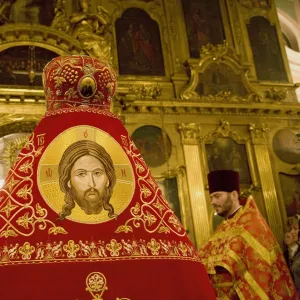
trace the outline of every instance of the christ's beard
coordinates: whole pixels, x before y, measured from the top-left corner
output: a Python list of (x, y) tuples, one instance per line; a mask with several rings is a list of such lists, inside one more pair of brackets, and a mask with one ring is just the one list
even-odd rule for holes
[(104, 191), (100, 194), (98, 190), (91, 188), (85, 191), (83, 197), (78, 196), (78, 194), (74, 188), (72, 186), (71, 193), (76, 203), (83, 209), (85, 213), (89, 215), (92, 214), (99, 214), (103, 209), (103, 201)]

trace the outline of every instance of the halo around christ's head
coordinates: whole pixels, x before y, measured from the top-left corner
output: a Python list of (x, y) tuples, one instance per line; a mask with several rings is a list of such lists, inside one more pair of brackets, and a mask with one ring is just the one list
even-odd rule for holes
[[(130, 162), (126, 154), (120, 144), (106, 132), (91, 126), (83, 125), (81, 126), (75, 126), (66, 130), (60, 134), (48, 145), (41, 158), (38, 167), (37, 180), (39, 190), (43, 198), (48, 205), (53, 210), (60, 216), (64, 215), (66, 219), (79, 223), (96, 224), (108, 221), (121, 214), (129, 204), (133, 196), (135, 188), (135, 183), (133, 170)], [(106, 193), (106, 199), (103, 205), (97, 206), (97, 199), (102, 199), (101, 195)], [(102, 193), (101, 184), (103, 188), (109, 190)], [(75, 201), (72, 199), (74, 194)]]

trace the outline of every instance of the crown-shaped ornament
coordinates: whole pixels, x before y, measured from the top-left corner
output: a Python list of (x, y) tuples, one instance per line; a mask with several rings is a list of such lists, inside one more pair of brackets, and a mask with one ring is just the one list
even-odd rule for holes
[(60, 56), (53, 59), (45, 66), (43, 74), (43, 81), (47, 106), (48, 111), (66, 107), (72, 107), (81, 105), (96, 106), (108, 110), (117, 87), (116, 76), (115, 72), (107, 62), (88, 56), (80, 55), (72, 55), (70, 56)]

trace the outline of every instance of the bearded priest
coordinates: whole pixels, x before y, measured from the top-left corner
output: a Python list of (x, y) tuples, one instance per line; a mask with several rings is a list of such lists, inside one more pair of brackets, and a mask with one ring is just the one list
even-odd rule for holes
[(239, 173), (232, 170), (219, 170), (208, 173), (208, 177), (210, 201), (217, 214), (225, 218), (225, 219), (217, 228), (214, 234), (208, 242), (201, 248), (199, 253), (208, 273), (217, 295), (219, 299), (228, 299), (232, 300), (243, 299), (275, 299), (297, 299), (296, 291), (282, 252), (267, 223), (259, 211), (252, 196), (247, 199), (240, 199)]

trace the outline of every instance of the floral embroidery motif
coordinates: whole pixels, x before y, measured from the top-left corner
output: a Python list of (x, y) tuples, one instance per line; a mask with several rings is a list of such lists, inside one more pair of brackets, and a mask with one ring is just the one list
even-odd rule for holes
[(94, 272), (90, 274), (89, 274), (86, 279), (86, 289), (93, 297), (93, 299), (103, 299), (102, 296), (104, 292), (108, 289), (106, 279), (104, 275), (102, 273), (98, 272)]
[[(63, 227), (58, 227), (51, 221), (46, 219), (49, 212), (38, 203), (33, 207), (33, 200), (32, 192), (33, 184), (33, 166), (34, 160), (42, 154), (44, 141), (39, 136), (35, 137), (33, 133), (18, 157), (14, 167), (9, 173), (5, 184), (1, 191), (4, 196), (0, 198), (0, 237), (9, 238), (7, 237), (27, 236), (32, 235), (37, 227), (42, 230), (45, 230), (48, 226), (48, 234), (65, 234), (67, 233)], [(23, 248), (24, 256), (29, 257), (25, 252)]]
[(129, 137), (126, 140), (125, 136), (121, 136), (122, 143), (125, 150), (128, 155), (132, 159), (138, 179), (137, 181), (140, 191), (140, 202), (131, 208), (130, 212), (132, 217), (126, 221), (127, 222), (117, 228), (116, 233), (124, 232), (126, 233), (133, 232), (133, 228), (138, 228), (142, 225), (147, 232), (152, 233), (156, 232), (159, 233), (168, 233), (172, 232), (179, 236), (185, 236), (186, 233), (180, 222), (168, 205), (168, 203), (152, 176), (143, 159), (139, 153), (136, 147)]
[[(94, 300), (103, 300), (104, 298), (102, 297), (105, 291), (108, 290), (107, 282), (106, 278), (102, 273), (98, 272), (93, 272), (88, 275), (86, 279), (86, 291), (87, 291), (92, 295), (93, 299)], [(117, 297), (116, 300), (131, 300), (128, 298), (121, 298)]]
[(8, 264), (37, 263), (54, 262), (87, 261), (94, 261), (118, 259), (130, 259), (153, 258), (162, 257), (166, 259), (170, 258), (185, 259), (196, 261), (200, 261), (196, 249), (188, 243), (171, 241), (152, 238), (150, 241), (142, 240), (126, 240), (122, 239), (120, 240), (112, 239), (107, 242), (101, 240), (97, 241), (77, 241), (71, 240), (55, 242), (40, 243), (32, 244), (26, 241), (22, 246), (19, 243), (0, 246), (0, 267)]

